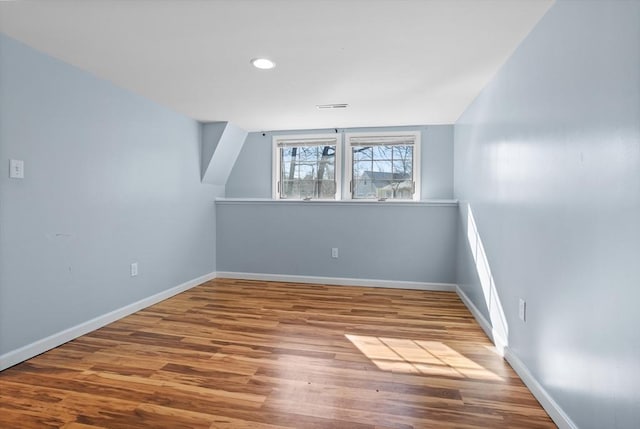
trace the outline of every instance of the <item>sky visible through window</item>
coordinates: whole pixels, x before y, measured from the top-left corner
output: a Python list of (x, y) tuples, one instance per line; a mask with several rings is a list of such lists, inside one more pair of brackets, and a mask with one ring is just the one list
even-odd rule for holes
[(315, 145), (313, 146), (293, 146), (280, 149), (281, 180), (281, 198), (334, 198), (336, 189), (335, 178), (335, 145)]
[(413, 194), (413, 145), (387, 145), (357, 146), (351, 146), (352, 154), (352, 171), (353, 182), (352, 198), (411, 198)]

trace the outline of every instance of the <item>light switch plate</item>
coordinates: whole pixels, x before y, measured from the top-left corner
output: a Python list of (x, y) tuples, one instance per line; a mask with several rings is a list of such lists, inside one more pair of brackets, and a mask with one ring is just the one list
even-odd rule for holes
[(11, 159), (10, 162), (10, 173), (9, 177), (11, 178), (20, 179), (24, 178), (24, 162), (23, 160), (19, 160)]
[(522, 299), (519, 299), (519, 318), (524, 322), (526, 322), (526, 301)]

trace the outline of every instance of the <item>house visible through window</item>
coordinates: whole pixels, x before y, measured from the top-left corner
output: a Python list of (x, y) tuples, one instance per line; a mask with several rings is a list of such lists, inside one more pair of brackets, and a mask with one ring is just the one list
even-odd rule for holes
[(347, 134), (347, 179), (349, 186), (349, 194), (351, 199), (419, 199), (419, 174), (418, 170), (419, 150), (419, 133), (375, 134), (355, 134)]
[(274, 198), (281, 199), (338, 199), (340, 165), (339, 161), (340, 135), (315, 135), (313, 136), (284, 136), (274, 137), (274, 170), (277, 174), (274, 178)]
[[(342, 134), (300, 135), (273, 136), (273, 199), (341, 199), (341, 195), (345, 199), (408, 200), (420, 200), (420, 176), (419, 167), (420, 131), (399, 131), (395, 132), (363, 133), (346, 133), (344, 153), (342, 147)], [(341, 162), (341, 155), (345, 155), (346, 161), (344, 166)], [(345, 181), (341, 181), (341, 171), (346, 175)]]

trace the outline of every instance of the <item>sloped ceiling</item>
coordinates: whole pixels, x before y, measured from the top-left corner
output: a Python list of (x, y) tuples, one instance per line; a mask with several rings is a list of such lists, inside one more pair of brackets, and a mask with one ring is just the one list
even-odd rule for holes
[[(0, 2), (0, 31), (33, 47), (200, 121), (229, 121), (249, 131), (314, 128), (453, 123), (552, 4), (552, 0), (232, 0), (130, 0), (54, 1), (32, 2)], [(263, 72), (250, 66), (250, 59), (265, 56), (277, 62), (277, 68)], [(316, 104), (349, 103), (348, 109), (318, 110)]]

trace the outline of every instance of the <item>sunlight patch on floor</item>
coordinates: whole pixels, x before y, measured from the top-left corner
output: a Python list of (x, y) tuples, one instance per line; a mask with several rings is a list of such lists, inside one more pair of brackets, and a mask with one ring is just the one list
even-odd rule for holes
[(439, 375), (460, 378), (487, 380), (503, 380), (499, 376), (441, 342), (437, 341), (428, 341), (347, 334), (344, 335), (369, 359), (381, 370), (393, 372), (430, 375)]

